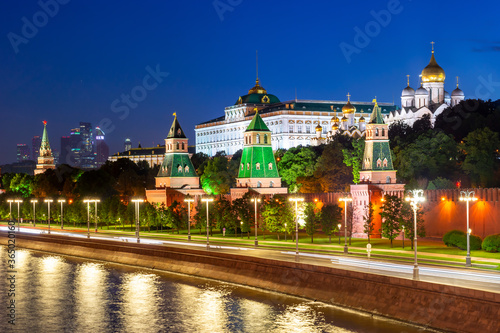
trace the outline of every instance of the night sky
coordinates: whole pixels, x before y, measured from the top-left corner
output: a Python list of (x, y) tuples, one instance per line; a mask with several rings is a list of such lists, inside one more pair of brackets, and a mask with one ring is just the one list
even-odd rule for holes
[[(243, 0), (125, 1), (61, 0), (56, 14), (53, 6), (49, 6), (52, 16), (43, 14), (37, 1), (20, 0), (0, 2), (0, 95), (1, 127), (0, 164), (16, 161), (16, 143), (31, 144), (31, 137), (42, 134), (43, 120), (47, 120), (51, 147), (60, 150), (60, 138), (83, 121), (97, 125), (103, 121), (110, 153), (122, 151), (124, 138), (131, 137), (134, 148), (140, 140), (143, 147), (163, 143), (176, 111), (182, 127), (194, 145), (194, 125), (223, 115), (224, 107), (231, 105), (255, 84), (255, 51), (259, 50), (259, 76), (263, 87), (283, 101), (293, 99), (297, 88), (298, 99), (344, 99), (348, 91), (354, 101), (371, 101), (375, 95), (379, 101), (400, 103), (401, 90), (406, 86), (406, 74), (410, 74), (411, 87), (417, 89), (419, 74), (429, 61), (431, 53), (431, 41), (435, 41), (436, 59), (447, 75), (445, 86), (450, 93), (455, 87), (455, 76), (460, 76), (461, 86), (467, 98), (500, 99), (500, 31), (498, 19), (499, 1), (462, 2), (456, 1), (279, 1)], [(120, 98), (132, 92), (141, 100), (126, 106)], [(356, 29), (365, 32), (368, 25), (369, 40), (355, 40)], [(340, 46), (357, 49), (347, 59)], [(376, 22), (373, 14), (381, 11), (391, 16), (381, 15), (382, 24)], [(157, 80), (143, 78), (158, 69)], [(28, 28), (36, 19), (37, 32)], [(52, 4), (56, 0), (40, 0)]]

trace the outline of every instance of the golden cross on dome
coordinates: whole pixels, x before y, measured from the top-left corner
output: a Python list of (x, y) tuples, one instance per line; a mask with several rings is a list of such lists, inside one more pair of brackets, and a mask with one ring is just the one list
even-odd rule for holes
[(409, 88), (409, 81), (410, 75), (406, 75), (407, 77), (407, 82)]
[(434, 53), (434, 46), (435, 42), (432, 41), (431, 43), (432, 47), (432, 53)]
[(176, 112), (174, 112), (173, 115), (174, 116), (176, 117)]
[(350, 98), (351, 96), (348, 91), (347, 98), (348, 96), (348, 101), (350, 101)]
[(459, 76), (456, 76), (457, 82), (457, 89), (459, 86)]

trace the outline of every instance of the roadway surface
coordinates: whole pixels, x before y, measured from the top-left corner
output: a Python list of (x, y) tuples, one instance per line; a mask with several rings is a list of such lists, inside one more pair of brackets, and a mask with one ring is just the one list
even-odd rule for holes
[[(161, 239), (141, 238), (140, 245), (146, 247), (150, 244), (190, 248), (207, 251), (213, 251), (292, 262), (297, 261), (307, 264), (331, 267), (348, 270), (409, 279), (413, 279), (413, 264), (388, 260), (362, 258), (355, 256), (342, 254), (338, 251), (332, 251), (326, 254), (309, 252), (300, 249), (299, 255), (288, 249), (272, 249), (261, 247), (247, 247), (234, 245), (223, 245), (212, 242), (209, 250), (207, 250), (207, 244), (199, 241), (165, 240)], [(482, 290), (496, 293), (500, 293), (500, 272), (482, 269), (472, 268), (445, 267), (437, 265), (419, 264), (419, 279), (422, 281), (471, 289)], [(137, 243), (137, 238), (128, 236), (116, 236), (91, 233), (89, 238), (109, 241)], [(57, 230), (53, 230), (50, 235), (83, 238), (87, 238), (87, 233)], [(27, 234), (47, 234), (47, 230), (28, 228), (21, 227), (19, 232)], [(0, 227), (0, 231), (7, 231), (7, 227)]]

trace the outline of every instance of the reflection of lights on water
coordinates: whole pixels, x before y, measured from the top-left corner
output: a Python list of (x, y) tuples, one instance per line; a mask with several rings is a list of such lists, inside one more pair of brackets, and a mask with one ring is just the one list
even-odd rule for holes
[(157, 324), (160, 318), (159, 307), (160, 300), (158, 294), (158, 276), (152, 274), (135, 273), (126, 275), (122, 284), (123, 312), (123, 319), (125, 323), (124, 327), (133, 332), (155, 330), (154, 328)]
[(15, 256), (15, 267), (18, 269), (22, 269), (26, 266), (29, 261), (29, 257), (30, 257), (29, 251), (20, 249), (16, 249)]
[(273, 308), (269, 305), (251, 300), (245, 299), (240, 299), (239, 302), (240, 310), (238, 314), (241, 318), (244, 326), (244, 331), (253, 332), (262, 332), (266, 331), (268, 327), (273, 326), (272, 324), (274, 320), (272, 315), (273, 313)]
[(77, 307), (77, 312), (75, 316), (76, 320), (76, 331), (83, 331), (89, 327), (93, 327), (94, 331), (104, 331), (106, 327), (105, 324), (107, 317), (107, 294), (106, 292), (107, 272), (102, 264), (92, 263), (84, 263), (77, 268), (75, 280), (75, 292)]
[(58, 272), (58, 268), (60, 268), (63, 261), (61, 257), (47, 256), (48, 257), (43, 257), (41, 260), (41, 267), (43, 272), (46, 273), (56, 273)]
[(349, 332), (351, 331), (340, 328), (336, 328), (326, 323), (323, 314), (317, 311), (307, 304), (301, 304), (287, 307), (284, 311), (275, 318), (275, 327), (274, 332), (326, 332), (324, 331), (333, 332)]

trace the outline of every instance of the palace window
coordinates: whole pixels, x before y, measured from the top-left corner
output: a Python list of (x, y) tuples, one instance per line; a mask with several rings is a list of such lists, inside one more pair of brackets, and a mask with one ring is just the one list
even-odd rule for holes
[(294, 131), (294, 126), (293, 125), (289, 125), (289, 133), (293, 133)]
[(271, 163), (268, 164), (268, 169), (271, 170), (273, 170), (273, 164)]
[(260, 170), (260, 163), (256, 163), (256, 170)]
[(310, 126), (308, 125), (306, 125), (306, 133), (310, 133)]
[(299, 125), (297, 127), (297, 133), (302, 133), (302, 127), (303, 126)]

